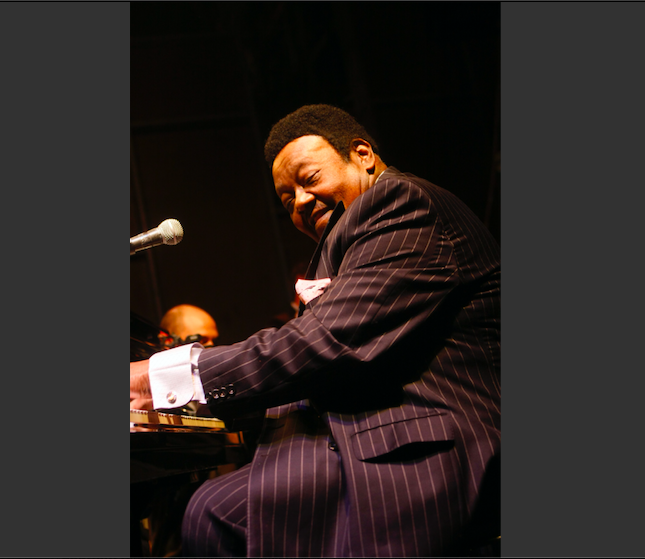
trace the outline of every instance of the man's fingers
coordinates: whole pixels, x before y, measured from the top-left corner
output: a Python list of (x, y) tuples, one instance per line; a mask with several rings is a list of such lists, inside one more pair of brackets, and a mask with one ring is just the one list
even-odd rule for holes
[(144, 396), (151, 396), (148, 372), (148, 360), (130, 363), (130, 391), (131, 397)]
[(147, 410), (153, 410), (153, 403), (152, 399), (144, 398), (136, 398), (130, 401), (130, 409)]

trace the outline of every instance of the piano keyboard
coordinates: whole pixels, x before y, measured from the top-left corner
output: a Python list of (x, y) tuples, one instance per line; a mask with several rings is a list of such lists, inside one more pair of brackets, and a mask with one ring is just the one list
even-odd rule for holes
[(130, 420), (131, 426), (136, 425), (148, 425), (161, 426), (199, 428), (220, 430), (225, 429), (225, 425), (222, 420), (215, 418), (189, 416), (172, 414), (154, 411), (140, 410), (130, 409)]

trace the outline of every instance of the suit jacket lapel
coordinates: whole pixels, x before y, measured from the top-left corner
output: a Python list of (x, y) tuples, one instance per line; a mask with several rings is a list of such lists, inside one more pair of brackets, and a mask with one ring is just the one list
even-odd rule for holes
[(330, 232), (343, 214), (345, 210), (343, 202), (339, 202), (335, 208), (316, 248), (306, 272), (305, 279), (316, 279), (315, 274), (317, 269), (324, 244)]
[[(330, 232), (343, 214), (345, 210), (343, 202), (339, 202), (335, 208), (325, 229), (317, 245), (306, 272), (305, 279), (311, 280), (312, 279), (316, 279), (315, 276), (324, 244)], [(305, 307), (301, 300), (299, 307), (299, 311), (298, 316), (301, 316), (304, 311)]]

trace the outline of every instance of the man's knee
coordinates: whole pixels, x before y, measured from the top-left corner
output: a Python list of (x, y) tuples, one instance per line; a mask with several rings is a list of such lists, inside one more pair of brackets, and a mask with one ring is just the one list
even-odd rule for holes
[(189, 502), (185, 512), (182, 527), (182, 548), (185, 556), (246, 556), (246, 508), (248, 476), (243, 468), (224, 476), (207, 481), (199, 487)]

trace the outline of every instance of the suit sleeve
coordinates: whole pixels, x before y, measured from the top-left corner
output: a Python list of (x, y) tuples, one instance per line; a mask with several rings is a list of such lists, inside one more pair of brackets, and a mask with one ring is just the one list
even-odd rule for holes
[(435, 313), (447, 296), (460, 282), (452, 240), (445, 233), (444, 226), (427, 193), (407, 181), (391, 179), (376, 184), (353, 203), (329, 235), (323, 250), (317, 276), (333, 278), (325, 292), (307, 305), (304, 313), (281, 328), (263, 330), (244, 341), (230, 346), (203, 350), (198, 363), (205, 391), (223, 395), (216, 404), (219, 410), (230, 408), (251, 411), (314, 396), (320, 391), (332, 392), (340, 379), (349, 379), (353, 375), (369, 374), (370, 365), (393, 352), (408, 335)]

